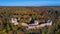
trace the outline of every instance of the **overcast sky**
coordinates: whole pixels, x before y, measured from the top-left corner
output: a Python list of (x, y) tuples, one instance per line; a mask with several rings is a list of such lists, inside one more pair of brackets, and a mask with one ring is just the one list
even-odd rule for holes
[(0, 6), (60, 6), (60, 0), (0, 0)]

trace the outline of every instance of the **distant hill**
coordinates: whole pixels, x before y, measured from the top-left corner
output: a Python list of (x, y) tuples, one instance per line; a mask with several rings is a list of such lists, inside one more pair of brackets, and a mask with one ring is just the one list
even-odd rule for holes
[[(21, 19), (29, 21), (29, 17), (33, 17), (35, 19), (40, 20), (40, 18), (47, 18), (48, 17), (49, 18), (54, 18), (54, 16), (60, 16), (60, 7), (53, 7), (49, 6), (51, 7), (47, 6), (42, 6), (36, 7), (30, 6), (32, 7), (28, 6), (0, 6), (0, 15), (2, 15), (4, 17), (14, 17), (14, 16)], [(50, 17), (50, 16), (51, 16), (52, 17)]]

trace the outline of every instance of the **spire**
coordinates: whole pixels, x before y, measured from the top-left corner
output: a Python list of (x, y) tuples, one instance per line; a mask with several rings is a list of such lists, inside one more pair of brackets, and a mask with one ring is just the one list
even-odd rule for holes
[(30, 23), (28, 24), (33, 24), (34, 23), (34, 19), (32, 18), (30, 18)]

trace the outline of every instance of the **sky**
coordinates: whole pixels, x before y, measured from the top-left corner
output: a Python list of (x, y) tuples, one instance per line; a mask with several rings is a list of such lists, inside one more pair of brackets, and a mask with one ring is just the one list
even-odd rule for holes
[(60, 6), (60, 0), (0, 0), (0, 6)]

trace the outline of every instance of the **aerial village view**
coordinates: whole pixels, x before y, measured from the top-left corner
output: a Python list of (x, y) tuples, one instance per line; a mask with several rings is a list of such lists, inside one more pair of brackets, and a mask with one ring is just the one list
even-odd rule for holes
[(20, 7), (0, 7), (0, 34), (60, 34), (60, 7), (22, 7), (18, 6)]

